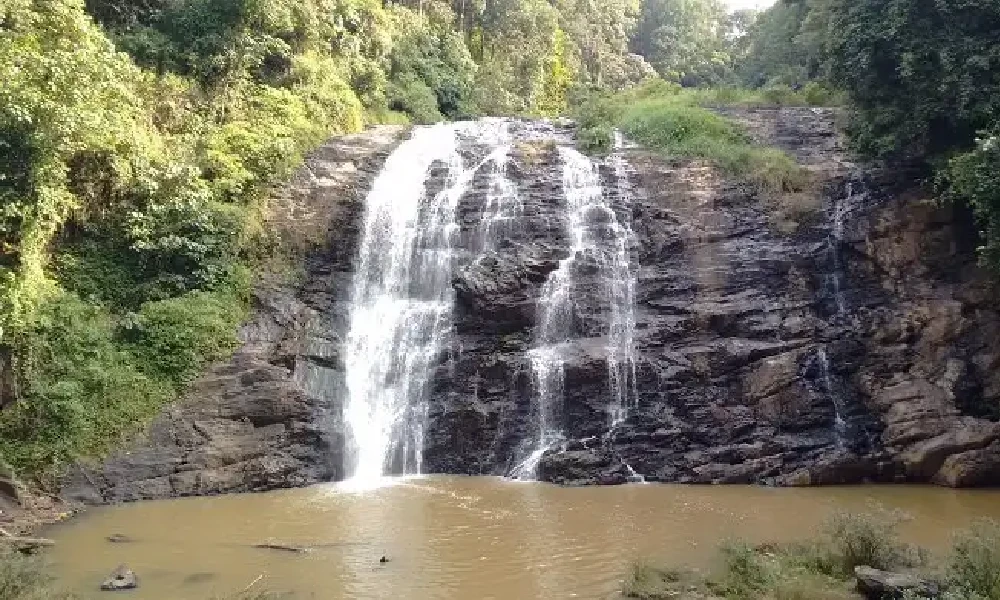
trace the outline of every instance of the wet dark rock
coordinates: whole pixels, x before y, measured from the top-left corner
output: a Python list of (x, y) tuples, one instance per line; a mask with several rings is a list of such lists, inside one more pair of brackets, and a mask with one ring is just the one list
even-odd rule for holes
[(871, 600), (894, 600), (906, 597), (935, 598), (939, 596), (941, 592), (940, 586), (936, 583), (922, 578), (917, 575), (887, 572), (865, 566), (859, 566), (854, 569), (858, 591)]
[(397, 128), (376, 128), (364, 133), (335, 139), (314, 152), (290, 182), (273, 197), (268, 223), (290, 253), (302, 257), (305, 278), (293, 281), (261, 273), (253, 301), (253, 316), (240, 332), (242, 346), (231, 359), (215, 365), (191, 385), (183, 399), (154, 420), (142, 440), (97, 466), (82, 464), (72, 468), (63, 481), (63, 497), (94, 504), (145, 499), (266, 490), (307, 485), (341, 477), (343, 437), (340, 408), (345, 383), (340, 347), (347, 316), (346, 305), (365, 190), (404, 130)]
[(8, 500), (18, 501), (20, 492), (17, 482), (12, 479), (4, 478), (0, 478), (0, 496), (6, 497)]
[[(601, 172), (609, 202), (635, 232), (634, 258), (638, 263), (635, 345), (637, 402), (615, 427), (605, 340), (607, 301), (587, 256), (575, 262), (573, 336), (565, 345), (566, 395), (555, 409), (566, 440), (541, 458), (537, 474), (544, 480), (569, 485), (625, 483), (634, 472), (659, 482), (821, 485), (876, 481), (913, 481), (955, 486), (1000, 484), (1000, 288), (979, 265), (961, 209), (941, 206), (912, 188), (906, 173), (865, 170), (849, 161), (831, 109), (726, 109), (760, 141), (784, 148), (813, 173), (817, 189), (797, 195), (768, 196), (702, 162), (629, 149), (630, 184), (620, 187), (607, 166)], [(244, 348), (231, 360), (214, 367), (193, 385), (187, 397), (153, 424), (145, 441), (96, 468), (80, 467), (68, 476), (65, 494), (93, 502), (270, 489), (340, 478), (345, 435), (340, 415), (345, 392), (342, 342), (364, 190), (392, 142), (391, 136), (369, 134), (330, 141), (277, 199), (286, 209), (278, 227), (291, 242), (308, 248), (305, 279), (299, 285), (264, 283), (257, 290), (255, 318), (243, 329)], [(539, 434), (530, 359), (543, 284), (568, 253), (559, 153), (550, 140), (568, 141), (573, 131), (549, 124), (516, 121), (510, 174), (517, 182), (523, 212), (484, 252), (483, 209), (492, 185), (488, 168), (478, 171), (457, 207), (453, 332), (430, 375), (424, 455), (425, 472), (504, 475), (530, 455)], [(461, 145), (470, 165), (481, 159), (484, 149), (469, 141)], [(775, 216), (795, 213), (794, 224)]]
[(100, 586), (100, 589), (104, 591), (122, 591), (134, 589), (138, 587), (138, 580), (134, 572), (125, 565), (119, 565)]

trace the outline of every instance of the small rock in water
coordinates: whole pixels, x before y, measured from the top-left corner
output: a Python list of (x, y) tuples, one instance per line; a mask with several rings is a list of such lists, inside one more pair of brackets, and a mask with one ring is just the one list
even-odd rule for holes
[(381, 564), (385, 564), (389, 562), (389, 559), (387, 558), (388, 557), (384, 555), (380, 558), (379, 563)]
[(101, 585), (101, 590), (106, 591), (118, 591), (138, 588), (137, 578), (134, 572), (125, 565), (119, 565)]
[(119, 533), (115, 533), (106, 537), (106, 540), (111, 543), (130, 543), (135, 541), (134, 539), (126, 535)]

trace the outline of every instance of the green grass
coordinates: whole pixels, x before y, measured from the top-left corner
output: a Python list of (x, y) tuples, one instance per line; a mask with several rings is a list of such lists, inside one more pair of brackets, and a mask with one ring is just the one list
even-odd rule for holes
[[(622, 591), (625, 597), (641, 600), (659, 600), (682, 597), (692, 592), (691, 598), (720, 598), (726, 600), (850, 600), (860, 598), (853, 591), (855, 566), (866, 565), (888, 570), (913, 567), (918, 563), (918, 552), (899, 541), (896, 530), (900, 517), (881, 509), (866, 513), (847, 513), (835, 515), (828, 520), (820, 535), (813, 539), (797, 543), (752, 546), (742, 541), (731, 541), (720, 546), (716, 567), (703, 576), (686, 575), (679, 571), (643, 563), (635, 565)], [(969, 587), (962, 583), (972, 581), (976, 590), (990, 586), (992, 575), (1000, 565), (1000, 546), (990, 546), (1000, 539), (997, 528), (987, 537), (980, 532), (989, 530), (979, 527), (975, 536), (956, 543), (951, 571), (953, 580), (958, 588)], [(971, 595), (955, 595), (949, 600), (973, 600)], [(985, 600), (1000, 600), (999, 596), (980, 596)]]
[(601, 151), (610, 149), (612, 129), (617, 128), (632, 140), (645, 147), (662, 151), (673, 157), (708, 160), (728, 174), (743, 177), (764, 190), (774, 192), (793, 192), (803, 190), (809, 182), (808, 174), (787, 154), (777, 149), (754, 144), (747, 133), (739, 124), (705, 107), (712, 104), (776, 104), (767, 100), (764, 92), (733, 89), (698, 90), (682, 90), (661, 80), (654, 80), (630, 90), (616, 94), (598, 94), (590, 97), (578, 105), (574, 115), (580, 123), (580, 142), (587, 149)]

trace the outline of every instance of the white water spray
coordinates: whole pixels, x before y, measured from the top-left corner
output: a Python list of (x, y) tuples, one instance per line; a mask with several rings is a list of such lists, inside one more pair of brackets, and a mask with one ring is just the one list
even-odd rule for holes
[(821, 381), (824, 391), (831, 400), (834, 410), (835, 421), (834, 426), (834, 431), (838, 446), (843, 446), (847, 432), (847, 426), (843, 414), (846, 409), (843, 400), (834, 388), (831, 373), (828, 355), (825, 347), (821, 346), (817, 352), (816, 357), (820, 371), (820, 375)]
[[(566, 204), (565, 230), (570, 240), (569, 254), (548, 277), (539, 300), (539, 316), (533, 348), (528, 353), (535, 386), (537, 433), (533, 452), (512, 470), (512, 477), (524, 479), (536, 477), (538, 464), (545, 453), (564, 444), (563, 417), (566, 379), (565, 368), (568, 353), (580, 338), (575, 326), (574, 276), (584, 260), (594, 263), (603, 293), (610, 305), (605, 343), (609, 370), (609, 381), (615, 404), (611, 408), (613, 426), (623, 419), (626, 409), (633, 401), (635, 384), (634, 335), (635, 274), (630, 257), (632, 233), (621, 221), (604, 193), (597, 164), (571, 147), (559, 147), (563, 169), (563, 188)], [(624, 162), (615, 164), (616, 170), (624, 170)]]
[[(362, 485), (377, 481), (385, 474), (420, 474), (426, 416), (425, 394), (432, 364), (440, 352), (449, 329), (454, 297), (451, 285), (456, 206), (471, 180), (458, 153), (459, 124), (419, 128), (390, 155), (366, 199), (366, 214), (354, 284), (346, 349), (347, 395), (345, 418), (353, 439), (344, 461), (347, 475)], [(437, 165), (446, 169), (446, 183), (441, 191), (429, 196), (426, 183)]]

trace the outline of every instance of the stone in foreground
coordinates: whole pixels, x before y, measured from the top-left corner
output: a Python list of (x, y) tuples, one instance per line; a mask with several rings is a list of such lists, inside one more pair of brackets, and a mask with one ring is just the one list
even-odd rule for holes
[(138, 582), (135, 573), (125, 565), (119, 565), (101, 585), (101, 590), (106, 591), (120, 591), (134, 589), (138, 587)]
[(865, 566), (855, 567), (855, 573), (858, 591), (871, 600), (895, 599), (902, 598), (909, 592), (923, 598), (934, 598), (938, 596), (940, 591), (938, 585), (914, 575), (888, 572)]

